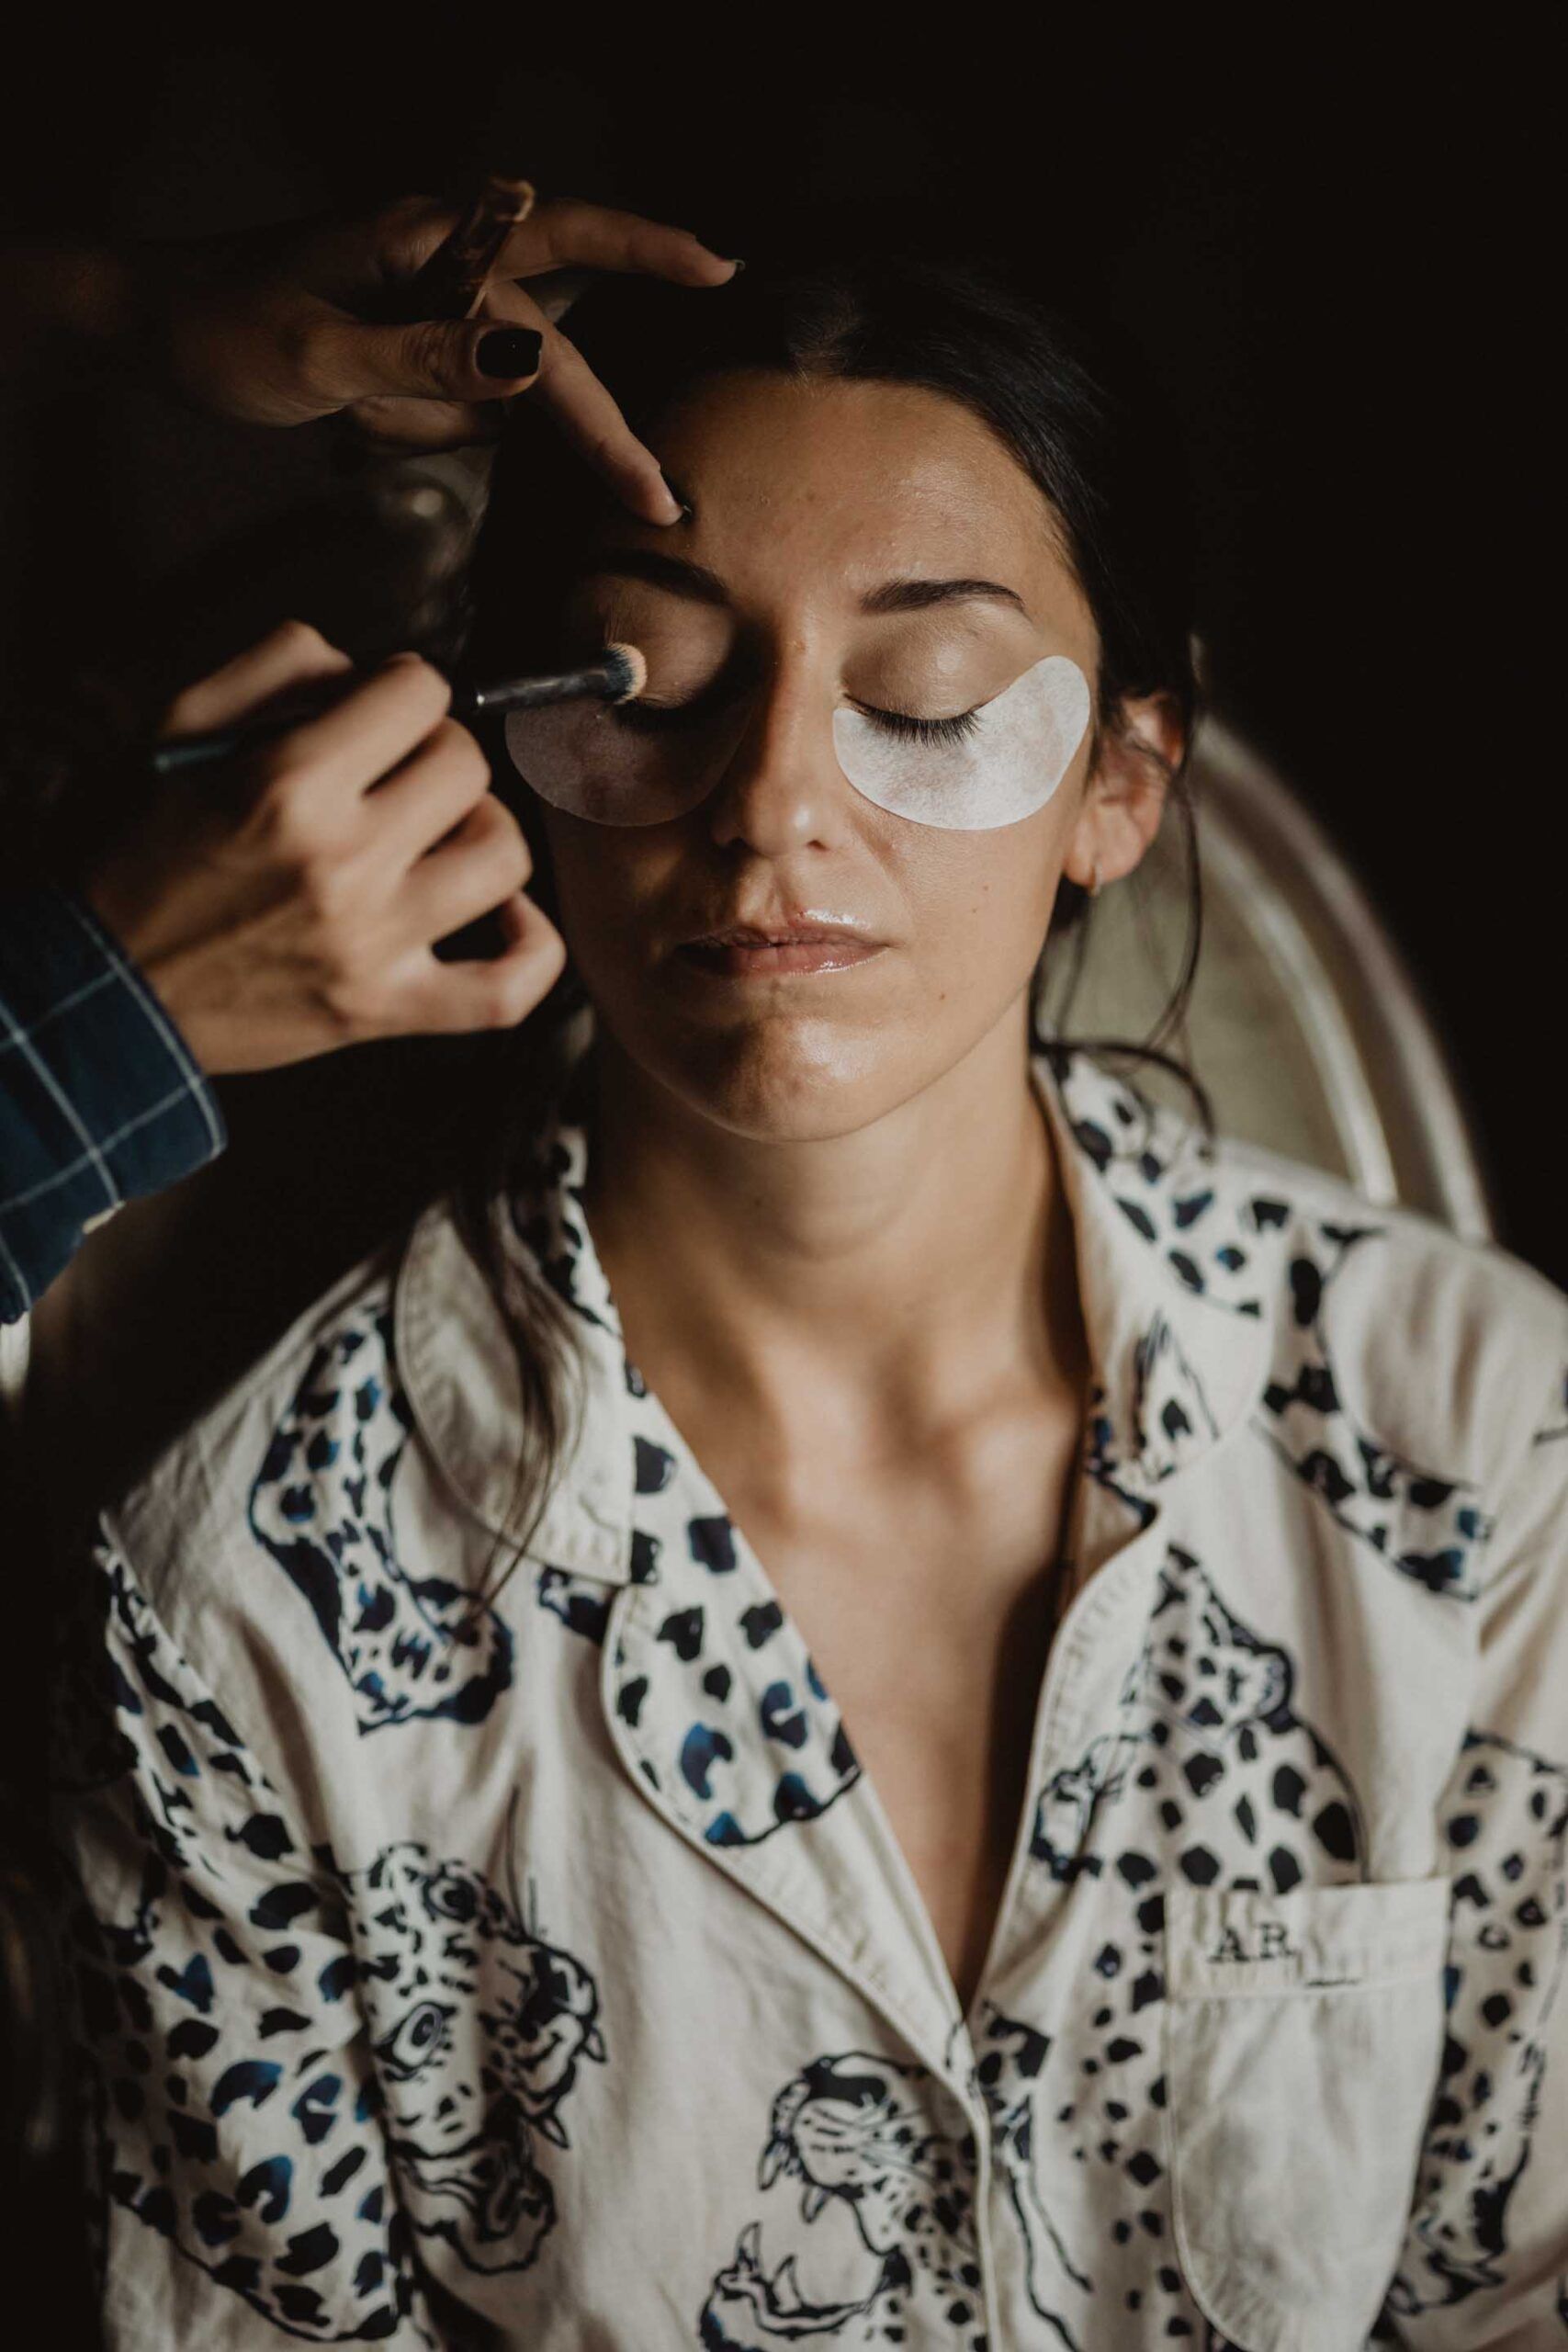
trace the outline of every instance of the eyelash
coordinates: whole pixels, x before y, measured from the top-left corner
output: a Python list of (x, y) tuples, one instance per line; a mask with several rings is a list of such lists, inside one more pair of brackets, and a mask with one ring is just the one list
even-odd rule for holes
[(978, 709), (941, 718), (926, 719), (901, 713), (876, 709), (862, 706), (862, 711), (885, 731), (900, 738), (929, 743), (953, 743), (973, 734), (979, 725), (980, 716)]
[[(949, 745), (973, 734), (980, 723), (978, 708), (946, 718), (930, 719), (867, 706), (855, 706), (883, 731), (904, 740)], [(700, 695), (685, 703), (660, 705), (641, 700), (613, 706), (611, 715), (617, 723), (637, 731), (650, 732), (671, 730), (700, 722), (715, 698)]]
[(608, 715), (615, 724), (634, 731), (649, 732), (671, 730), (698, 723), (709, 707), (708, 698), (699, 695), (683, 704), (658, 705), (640, 699), (611, 706)]

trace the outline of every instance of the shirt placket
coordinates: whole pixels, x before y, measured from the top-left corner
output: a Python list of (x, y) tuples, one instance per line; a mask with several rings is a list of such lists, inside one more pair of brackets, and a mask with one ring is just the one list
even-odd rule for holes
[(848, 1980), (932, 2071), (969, 2100), (964, 2067), (953, 2060), (953, 2032), (964, 2025), (929, 1916), (883, 1807), (853, 1753), (803, 1641), (740, 1532), (700, 1484), (684, 1476), (670, 1511), (646, 1514), (637, 1536), (645, 1555), (657, 1544), (658, 1572), (616, 1594), (604, 1656), (603, 1706), (612, 1739), (640, 1793), (688, 1845), (755, 1899)]
[[(616, 1596), (606, 1635), (603, 1684), (605, 1716), (624, 1765), (654, 1811), (739, 1890), (761, 1904), (839, 1977), (929, 2073), (929, 2128), (954, 2144), (966, 2138), (974, 2148), (969, 2237), (989, 2347), (1009, 2343), (998, 2324), (989, 2212), (994, 2186), (987, 2113), (966, 2030), (930, 1917), (873, 1784), (856, 1764), (818, 1813), (741, 1843), (705, 1835), (703, 1813), (682, 1796), (665, 1754), (629, 1720), (624, 1695), (637, 1689), (654, 1664), (670, 1595), (651, 1586), (633, 1585)], [(747, 1830), (759, 1826), (751, 1804), (765, 1797), (770, 1761), (753, 1747), (728, 1794)]]
[[(1159, 1507), (1129, 1532), (1113, 1498), (1103, 1497), (1104, 1509), (1087, 1515), (1115, 1548), (1073, 1593), (1049, 1656), (1033, 1732), (1025, 1805), (989, 1951), (962, 2031), (960, 2062), (968, 2066), (985, 2112), (976, 2138), (980, 2151), (977, 2222), (990, 2345), (1011, 2346), (1019, 2315), (1033, 2310), (1027, 2270), (1032, 2256), (1015, 2206), (1037, 2191), (1043, 2150), (1031, 2118), (1031, 2043), (1059, 2033), (1066, 2023), (1041, 1996), (1041, 1978), (1051, 1976), (1050, 1954), (1072, 1943), (1085, 1906), (1098, 1899), (1098, 1882), (1080, 1877), (1072, 1864), (1090, 1840), (1096, 1798), (1086, 1790), (1070, 1847), (1063, 1840), (1061, 1811), (1053, 1812), (1048, 1857), (1042, 1816), (1052, 1792), (1067, 1777), (1079, 1778), (1100, 1736), (1113, 1737), (1118, 1695), (1149, 1600), (1164, 1542)], [(1017, 2137), (1016, 2161), (1006, 2154)]]
[[(975, 2146), (975, 2248), (990, 2343), (1000, 2346), (1018, 2238), (1006, 2215), (996, 2227), (991, 2215), (1010, 2187), (995, 2150), (999, 2109), (981, 2075), (971, 2023), (1024, 1952), (1036, 1952), (1072, 1894), (1032, 1859), (1032, 1828), (1040, 1792), (1087, 1741), (1099, 1696), (1115, 1684), (1105, 1653), (1147, 1582), (1159, 1544), (1157, 1503), (1145, 1503), (1140, 1525), (1115, 1494), (1086, 1484), (1075, 1551), (1078, 1576), (1043, 1677), (1015, 1850), (986, 1970), (968, 2017), (963, 2016), (928, 1910), (874, 1786), (852, 1756), (828, 1692), (816, 1685), (803, 1643), (755, 1555), (651, 1396), (636, 1409), (643, 1453), (637, 1546), (646, 1574), (616, 1597), (605, 1642), (603, 1690), (605, 1720), (627, 1773), (664, 1822), (839, 1973), (918, 2056), (959, 2110)], [(804, 1693), (818, 1720), (795, 1749), (795, 1817), (778, 1819), (780, 1765), (761, 1725)], [(720, 1666), (732, 1671), (724, 1708), (700, 1709), (704, 1687)], [(740, 1644), (713, 1643), (716, 1593), (722, 1623), (743, 1629)], [(684, 1687), (671, 1678), (682, 1646), (692, 1648)]]

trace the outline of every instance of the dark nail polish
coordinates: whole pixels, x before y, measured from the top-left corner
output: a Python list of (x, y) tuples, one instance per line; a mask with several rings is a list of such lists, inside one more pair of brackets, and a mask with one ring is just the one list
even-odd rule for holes
[(537, 332), (521, 328), (500, 328), (484, 335), (478, 345), (475, 361), (482, 373), (496, 379), (522, 379), (537, 371), (542, 349), (542, 337)]

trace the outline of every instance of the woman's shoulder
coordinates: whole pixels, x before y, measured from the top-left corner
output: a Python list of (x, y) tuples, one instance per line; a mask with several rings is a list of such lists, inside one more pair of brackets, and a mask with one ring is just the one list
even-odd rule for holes
[(1262, 1307), (1269, 1329), (1269, 1395), (1277, 1408), (1300, 1405), (1343, 1416), (1364, 1446), (1374, 1443), (1393, 1464), (1427, 1468), (1438, 1478), (1472, 1482), (1495, 1497), (1553, 1432), (1568, 1435), (1568, 1293), (1539, 1268), (1495, 1239), (1459, 1231), (1426, 1208), (1376, 1200), (1343, 1178), (1249, 1141), (1222, 1135), (1213, 1144), (1213, 1164), (1233, 1215), (1272, 1241)]
[(1122, 1217), (1152, 1245), (1185, 1289), (1289, 1332), (1332, 1318), (1342, 1341), (1389, 1359), (1381, 1377), (1414, 1393), (1431, 1393), (1440, 1360), (1493, 1343), (1506, 1347), (1525, 1376), (1545, 1375), (1568, 1341), (1568, 1294), (1548, 1275), (1495, 1239), (1461, 1232), (1427, 1209), (1372, 1197), (1341, 1175), (1224, 1129), (1208, 1136), (1191, 1109), (1154, 1092), (1138, 1072), (1128, 1078), (1096, 1057), (1078, 1051), (1066, 1063), (1061, 1098), (1076, 1141)]
[(1144, 1247), (1112, 1253), (1127, 1281), (1148, 1289), (1150, 1307), (1212, 1365), (1220, 1356), (1254, 1396), (1254, 1419), (1283, 1445), (1303, 1472), (1337, 1488), (1410, 1484), (1421, 1494), (1471, 1487), (1490, 1503), (1529, 1485), (1541, 1490), (1559, 1456), (1568, 1470), (1568, 1444), (1551, 1445), (1552, 1432), (1568, 1433), (1568, 1293), (1544, 1272), (1496, 1240), (1459, 1231), (1425, 1208), (1374, 1198), (1342, 1176), (1226, 1130), (1209, 1134), (1190, 1104), (1099, 1055), (1080, 1050), (1063, 1057), (1059, 1096), (1075, 1146), (1093, 1170), (1092, 1215), (1112, 1235), (1131, 1229)]
[(1281, 1229), (1364, 1231), (1378, 1239), (1386, 1261), (1404, 1286), (1417, 1293), (1423, 1282), (1444, 1284), (1482, 1306), (1557, 1337), (1568, 1327), (1568, 1292), (1541, 1270), (1492, 1237), (1461, 1230), (1433, 1211), (1409, 1203), (1377, 1199), (1342, 1176), (1247, 1139), (1222, 1133), (1212, 1147), (1233, 1191), (1277, 1219)]

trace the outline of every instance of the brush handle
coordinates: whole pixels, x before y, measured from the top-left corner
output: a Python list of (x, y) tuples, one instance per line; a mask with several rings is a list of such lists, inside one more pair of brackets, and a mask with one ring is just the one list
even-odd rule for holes
[[(597, 695), (609, 700), (626, 695), (627, 683), (624, 660), (600, 661), (570, 671), (522, 677), (454, 691), (449, 715), (459, 721)], [(164, 741), (153, 745), (149, 761), (154, 775), (167, 775), (245, 754), (333, 708), (351, 687), (335, 681), (315, 699), (285, 716), (232, 728)]]
[(463, 718), (494, 715), (510, 710), (536, 707), (571, 699), (596, 695), (618, 700), (627, 696), (628, 682), (623, 662), (599, 660), (573, 670), (519, 678), (468, 690), (461, 698), (465, 707), (455, 714)]
[[(297, 706), (287, 717), (260, 720), (238, 727), (156, 742), (150, 754), (150, 767), (155, 775), (165, 776), (221, 763), (253, 752), (333, 709), (341, 694), (325, 695), (312, 704)], [(457, 697), (453, 698), (452, 715), (461, 717)]]
[(472, 318), (479, 308), (487, 282), (513, 230), (528, 218), (535, 205), (536, 190), (528, 180), (489, 174), (446, 238), (427, 259), (404, 290), (403, 300), (412, 318)]

